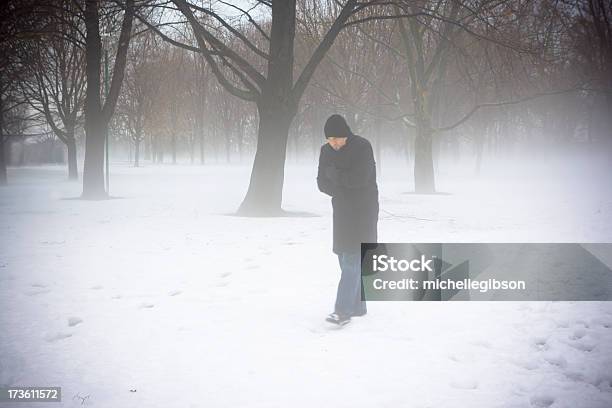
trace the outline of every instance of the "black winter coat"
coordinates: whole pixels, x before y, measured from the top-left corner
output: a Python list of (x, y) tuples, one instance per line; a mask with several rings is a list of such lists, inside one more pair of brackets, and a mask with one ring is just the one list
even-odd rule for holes
[(319, 161), (317, 183), (320, 191), (332, 197), (333, 217), (333, 252), (337, 254), (344, 252), (359, 253), (361, 242), (377, 242), (377, 225), (379, 208), (376, 178), (376, 168), (371, 144), (368, 140), (357, 135), (351, 135), (344, 146), (337, 151), (327, 143), (321, 147)]

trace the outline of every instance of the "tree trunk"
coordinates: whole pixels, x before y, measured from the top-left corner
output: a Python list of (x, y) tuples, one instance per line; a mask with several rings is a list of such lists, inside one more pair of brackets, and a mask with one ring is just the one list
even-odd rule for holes
[(230, 137), (231, 133), (231, 129), (225, 128), (224, 142), (225, 156), (225, 161), (228, 165), (229, 164), (231, 160), (231, 141)]
[(151, 160), (151, 135), (149, 134), (147, 134), (144, 139), (144, 159), (147, 160)]
[(103, 107), (101, 99), (101, 83), (102, 45), (100, 31), (100, 3), (96, 0), (86, 0), (85, 4), (84, 17), (86, 29), (85, 52), (87, 86), (86, 84), (85, 113), (86, 150), (83, 174), (83, 189), (82, 198), (89, 199), (103, 199), (108, 197), (104, 181), (104, 149), (109, 130), (109, 123), (113, 114), (119, 95), (124, 74), (134, 13), (134, 0), (127, 0), (119, 38), (110, 87), (108, 83), (105, 90), (106, 98)]
[(291, 139), (293, 150), (294, 162), (298, 164), (299, 148), (297, 132), (296, 132)]
[(7, 183), (6, 153), (5, 152), (5, 142), (6, 142), (4, 134), (4, 107), (2, 101), (3, 99), (0, 93), (0, 185), (6, 185)]
[(85, 11), (85, 21), (87, 30), (86, 41), (86, 67), (87, 83), (85, 105), (85, 125), (86, 135), (85, 156), (83, 174), (83, 188), (82, 197), (88, 199), (99, 199), (107, 197), (104, 181), (104, 144), (108, 130), (108, 126), (103, 117), (100, 95), (101, 91), (101, 82), (100, 78), (101, 70), (102, 46), (99, 28), (99, 4), (92, 0), (87, 0)]
[(83, 174), (83, 189), (82, 198), (89, 199), (100, 199), (108, 197), (105, 189), (104, 168), (104, 154), (105, 140), (108, 130), (106, 126), (98, 120), (98, 123), (90, 123), (87, 127), (86, 135), (85, 156)]
[(20, 166), (24, 166), (25, 164), (25, 142), (23, 138), (19, 140), (19, 154), (18, 165)]
[(68, 178), (71, 180), (78, 180), (77, 154), (76, 143), (76, 139), (75, 141), (74, 135), (67, 137), (66, 142), (67, 151), (68, 171)]
[(480, 176), (481, 172), (483, 154), (484, 146), (484, 139), (479, 136), (477, 136), (475, 149), (476, 147), (476, 149), (475, 176)]
[(244, 200), (237, 212), (242, 215), (272, 216), (282, 214), (281, 206), (284, 177), (284, 169), (289, 129), (294, 116), (290, 112), (286, 112), (281, 108), (271, 108), (259, 107), (259, 113), (258, 142), (248, 190)]
[(159, 144), (158, 137), (156, 134), (155, 136), (151, 135), (151, 159), (153, 163), (157, 164), (157, 151), (159, 148)]
[(203, 129), (199, 129), (199, 133), (200, 159), (200, 164), (205, 164), (205, 147), (204, 143), (205, 143), (204, 133)]
[(268, 62), (268, 74), (258, 103), (259, 125), (256, 152), (248, 190), (238, 212), (243, 215), (262, 216), (279, 215), (283, 213), (281, 207), (287, 144), (290, 125), (296, 114), (299, 98), (295, 97), (293, 86), (295, 20), (296, 4), (295, 0), (272, 3), (272, 21), (269, 52), (271, 57)]
[(6, 185), (7, 183), (7, 170), (6, 163), (5, 142), (6, 142), (3, 134), (2, 133), (1, 126), (0, 129), (0, 185)]
[(177, 150), (177, 144), (176, 135), (173, 131), (171, 140), (172, 154), (172, 164), (177, 164), (177, 153), (176, 148)]
[(240, 126), (238, 130), (238, 146), (239, 162), (242, 163), (243, 161), (243, 153), (244, 133), (244, 126)]
[(141, 140), (139, 136), (135, 139), (134, 150), (134, 167), (139, 167), (140, 146), (140, 144)]
[(374, 151), (377, 170), (377, 176), (382, 176), (381, 161), (381, 150), (382, 140), (383, 126), (382, 121), (378, 116), (374, 121), (375, 144), (375, 151)]
[(164, 145), (163, 141), (160, 137), (157, 141), (156, 148), (156, 161), (159, 165), (164, 163)]
[(194, 164), (195, 158), (195, 154), (196, 134), (196, 130), (192, 128), (192, 134), (191, 134), (189, 146), (190, 150), (190, 164)]
[(415, 192), (426, 194), (435, 192), (435, 186), (432, 147), (432, 131), (421, 126), (418, 126), (416, 130), (414, 172)]

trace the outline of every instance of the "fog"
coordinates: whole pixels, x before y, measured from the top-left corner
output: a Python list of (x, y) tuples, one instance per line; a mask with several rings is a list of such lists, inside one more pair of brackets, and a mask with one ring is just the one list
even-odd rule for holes
[[(208, 2), (11, 0), (0, 14), (0, 403), (14, 404), (4, 395), (16, 387), (62, 387), (62, 400), (53, 406), (144, 407), (378, 407), (612, 407), (612, 287), (610, 242), (612, 238), (612, 70), (610, 5), (590, 0), (547, 2), (321, 0)], [(371, 216), (379, 244), (515, 243), (521, 264), (504, 272), (533, 286), (518, 295), (466, 293), (464, 297), (367, 301), (367, 315), (339, 316), (335, 299), (347, 267), (334, 251), (334, 217), (356, 211), (367, 192), (379, 201), (377, 217)], [(578, 245), (594, 262), (573, 268), (558, 243)], [(563, 297), (565, 288), (589, 286), (591, 297)], [(332, 113), (342, 115), (347, 126), (324, 127)], [(537, 301), (542, 284), (561, 301)], [(325, 151), (336, 161), (330, 167), (319, 166)], [(357, 225), (367, 217), (354, 213), (346, 224)], [(316, 179), (331, 182), (333, 200)], [(369, 187), (342, 185), (351, 176)], [(481, 276), (495, 277), (495, 267), (488, 265)], [(544, 255), (529, 250), (535, 243), (544, 245)], [(355, 283), (367, 274), (353, 266)], [(326, 142), (349, 143), (333, 151)]]

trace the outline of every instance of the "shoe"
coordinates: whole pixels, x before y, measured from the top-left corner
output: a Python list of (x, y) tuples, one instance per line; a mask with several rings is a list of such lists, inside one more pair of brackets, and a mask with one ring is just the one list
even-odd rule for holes
[(327, 316), (326, 321), (341, 326), (348, 324), (351, 320), (350, 316), (341, 315), (336, 313), (332, 313)]

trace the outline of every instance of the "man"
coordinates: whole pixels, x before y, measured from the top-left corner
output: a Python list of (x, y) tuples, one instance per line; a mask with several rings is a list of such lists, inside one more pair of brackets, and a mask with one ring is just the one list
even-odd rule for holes
[(317, 183), (320, 191), (332, 197), (333, 217), (333, 252), (338, 255), (341, 271), (341, 278), (338, 286), (334, 312), (329, 315), (326, 320), (334, 324), (343, 325), (349, 323), (352, 316), (361, 316), (367, 313), (365, 301), (362, 301), (361, 268), (361, 243), (377, 241), (377, 224), (379, 207), (375, 164), (372, 147), (368, 140), (353, 133), (342, 116), (332, 114), (325, 123), (324, 131), (327, 142), (321, 147), (318, 170)]

